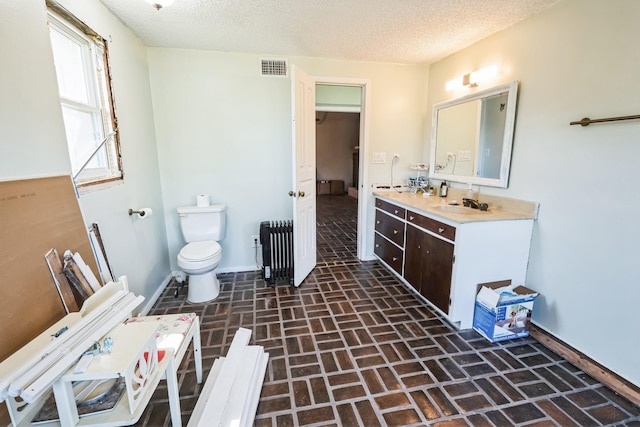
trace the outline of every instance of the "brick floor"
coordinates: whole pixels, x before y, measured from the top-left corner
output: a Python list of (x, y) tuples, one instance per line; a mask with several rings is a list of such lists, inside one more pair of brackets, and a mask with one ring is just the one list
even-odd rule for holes
[[(153, 314), (195, 312), (200, 316), (205, 378), (215, 359), (226, 353), (234, 333), (241, 326), (253, 330), (252, 343), (263, 346), (270, 356), (255, 422), (256, 426), (497, 426), (519, 425), (536, 426), (640, 426), (640, 409), (530, 338), (491, 344), (471, 330), (457, 331), (378, 262), (361, 262), (356, 259), (355, 198), (327, 196), (318, 198), (318, 265), (298, 289), (282, 283), (273, 288), (266, 287), (259, 272), (220, 274), (221, 294), (213, 303), (192, 305), (185, 302), (186, 288), (177, 298), (173, 297), (176, 284), (170, 284), (152, 310)], [(185, 425), (196, 401), (200, 387), (196, 384), (193, 361), (189, 357), (179, 369), (181, 408)], [(143, 426), (170, 425), (166, 389), (161, 385), (138, 425)]]

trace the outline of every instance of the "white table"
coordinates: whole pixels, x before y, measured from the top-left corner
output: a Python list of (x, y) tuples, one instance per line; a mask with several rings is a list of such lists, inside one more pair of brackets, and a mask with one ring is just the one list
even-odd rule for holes
[[(138, 421), (161, 379), (166, 377), (172, 424), (181, 427), (181, 420), (178, 389), (174, 353), (173, 349), (158, 350), (156, 346), (156, 333), (159, 325), (154, 322), (135, 322), (116, 326), (108, 335), (113, 338), (113, 348), (111, 353), (95, 357), (83, 373), (75, 373), (73, 366), (55, 382), (53, 387), (61, 426), (120, 426), (133, 424)], [(120, 377), (125, 379), (126, 391), (113, 410), (106, 412), (79, 417), (72, 387), (73, 381), (109, 379)]]
[(132, 317), (125, 322), (130, 323), (146, 322), (155, 323), (158, 327), (156, 334), (156, 341), (158, 349), (173, 349), (176, 369), (179, 367), (191, 342), (193, 346), (197, 384), (201, 384), (203, 379), (201, 345), (199, 319), (195, 313), (180, 313), (176, 314)]

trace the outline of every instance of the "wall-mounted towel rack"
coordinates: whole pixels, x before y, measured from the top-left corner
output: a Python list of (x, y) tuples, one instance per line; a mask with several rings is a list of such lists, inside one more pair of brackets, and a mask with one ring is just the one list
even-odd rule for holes
[(636, 119), (640, 119), (640, 115), (634, 115), (630, 116), (625, 116), (608, 118), (596, 119), (584, 118), (579, 121), (574, 121), (570, 122), (570, 125), (576, 125), (587, 126), (592, 123), (598, 123), (614, 121), (632, 120)]

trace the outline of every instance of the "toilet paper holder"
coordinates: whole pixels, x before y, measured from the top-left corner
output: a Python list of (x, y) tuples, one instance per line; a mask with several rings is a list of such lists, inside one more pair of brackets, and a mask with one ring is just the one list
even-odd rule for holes
[(137, 215), (141, 218), (145, 217), (146, 215), (150, 215), (150, 209), (147, 208), (143, 209), (135, 210), (130, 208), (128, 211), (129, 216), (136, 215)]

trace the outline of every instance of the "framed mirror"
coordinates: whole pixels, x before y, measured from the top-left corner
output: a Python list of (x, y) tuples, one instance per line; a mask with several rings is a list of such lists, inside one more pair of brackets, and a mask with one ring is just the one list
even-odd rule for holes
[(516, 109), (518, 80), (510, 83), (498, 86), (462, 97), (434, 105), (431, 136), (430, 177), (437, 179), (464, 183), (505, 188), (508, 186)]

